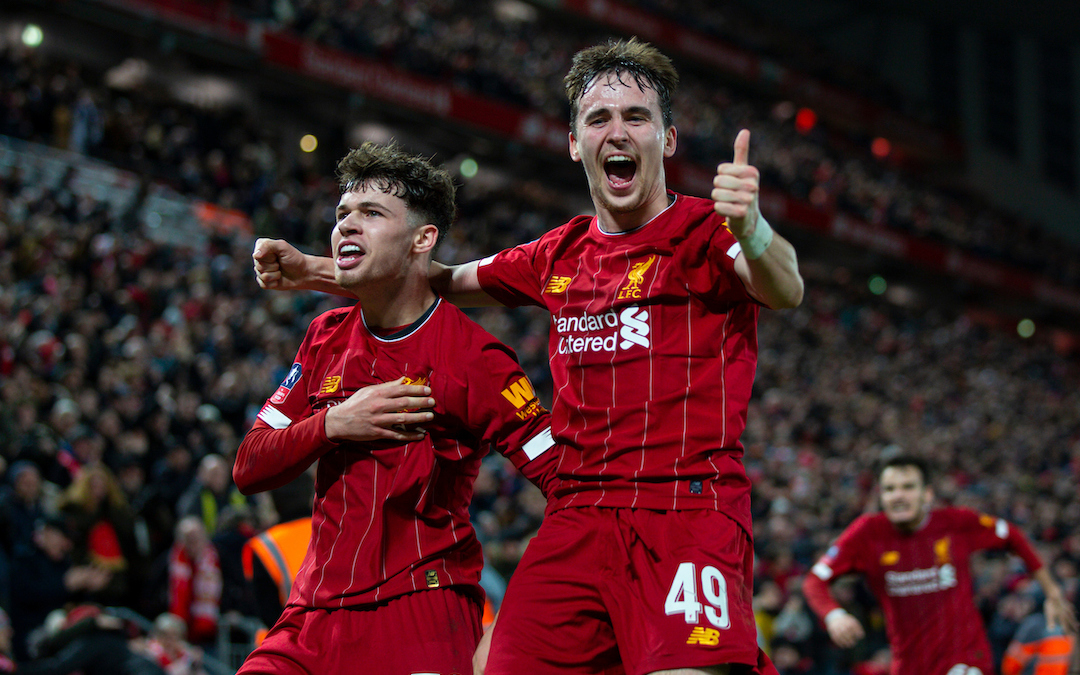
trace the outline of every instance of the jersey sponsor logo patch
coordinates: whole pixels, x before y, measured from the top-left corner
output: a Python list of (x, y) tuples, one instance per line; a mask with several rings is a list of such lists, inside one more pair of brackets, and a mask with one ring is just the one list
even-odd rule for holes
[(900, 556), (899, 551), (888, 551), (883, 553), (880, 559), (880, 564), (883, 566), (890, 566), (895, 565), (899, 562)]
[(438, 573), (436, 570), (427, 570), (425, 573), (425, 582), (428, 588), (435, 588), (440, 586), (440, 581)]
[(644, 275), (655, 262), (659, 256), (654, 254), (644, 261), (635, 263), (627, 274), (627, 282), (617, 293), (616, 299), (639, 299), (642, 297), (641, 284), (644, 283)]
[(698, 627), (694, 627), (685, 643), (689, 645), (715, 646), (719, 645), (720, 631), (710, 628)]
[(337, 392), (341, 385), (342, 377), (337, 375), (334, 375), (326, 377), (320, 389), (320, 393), (327, 394)]
[(302, 368), (299, 362), (293, 364), (288, 374), (270, 399), (271, 402), (277, 404), (283, 403), (292, 389), (302, 376)]
[(502, 396), (515, 407), (517, 416), (522, 420), (537, 416), (547, 411), (541, 405), (527, 376), (522, 376), (501, 392)]
[(902, 572), (894, 571), (889, 571), (884, 574), (884, 578), (886, 585), (886, 594), (892, 597), (901, 597), (934, 593), (952, 588), (957, 585), (957, 573), (955, 567), (949, 563), (944, 565)]
[(562, 276), (552, 276), (549, 280), (543, 291), (546, 294), (560, 294), (566, 291), (572, 280), (572, 277)]
[(614, 352), (618, 349), (627, 349), (637, 346), (647, 348), (651, 347), (649, 314), (647, 310), (634, 305), (617, 312), (613, 309), (601, 314), (591, 314), (585, 313), (575, 316), (561, 316), (552, 318), (556, 331), (560, 334), (557, 349), (560, 354), (568, 354), (594, 352)]

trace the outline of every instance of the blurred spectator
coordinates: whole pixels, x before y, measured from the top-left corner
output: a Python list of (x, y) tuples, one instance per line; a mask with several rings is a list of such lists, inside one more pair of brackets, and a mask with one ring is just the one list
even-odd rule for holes
[(73, 540), (72, 561), (78, 565), (91, 565), (110, 574), (110, 583), (87, 599), (106, 605), (130, 605), (128, 571), (133, 565), (141, 568), (144, 561), (138, 556), (134, 539), (133, 518), (125, 497), (111, 471), (101, 463), (83, 467), (61, 498), (59, 506)]
[(186, 643), (186, 625), (182, 618), (170, 613), (162, 613), (154, 621), (154, 627), (146, 639), (138, 642), (134, 647), (139, 652), (150, 657), (169, 675), (205, 675), (206, 672), (202, 665), (203, 650)]
[(178, 521), (174, 544), (169, 554), (168, 580), (169, 596), (169, 612), (185, 620), (189, 640), (196, 645), (210, 644), (216, 636), (222, 592), (222, 575), (217, 552), (209, 538), (201, 519), (195, 516), (185, 516)]
[(11, 614), (16, 661), (21, 662), (28, 657), (27, 638), (31, 631), (42, 624), (50, 612), (87, 595), (97, 593), (107, 586), (111, 578), (110, 572), (90, 565), (73, 566), (70, 556), (73, 544), (63, 518), (59, 516), (45, 516), (37, 522), (33, 537), (33, 547), (14, 556), (12, 562), (12, 579), (19, 581), (11, 586)]
[(41, 473), (37, 466), (29, 461), (24, 460), (13, 463), (8, 469), (6, 475), (10, 485), (0, 486), (0, 537), (4, 552), (9, 556), (13, 555), (18, 551), (28, 549), (32, 543), (35, 522), (45, 514), (44, 493)]
[(178, 503), (182, 496), (194, 479), (195, 469), (191, 451), (184, 445), (174, 441), (167, 444), (162, 457), (154, 462), (151, 472), (151, 483), (159, 496), (172, 512), (176, 512)]
[(244, 575), (257, 606), (256, 615), (266, 627), (272, 627), (279, 617), (291, 593), (292, 584), (307, 551), (311, 535), (311, 513), (314, 494), (314, 483), (311, 474), (306, 471), (294, 481), (270, 493), (279, 522), (245, 542), (242, 554)]
[(68, 611), (62, 628), (56, 633), (48, 636), (39, 645), (37, 658), (29, 662), (19, 662), (18, 671), (21, 675), (67, 675), (76, 672), (86, 675), (164, 675), (164, 671), (153, 661), (132, 649), (122, 619), (103, 613), (98, 605), (79, 605)]
[(256, 615), (256, 602), (245, 577), (243, 566), (243, 547), (258, 531), (256, 519), (251, 507), (244, 505), (238, 507), (229, 505), (223, 509), (220, 516), (218, 530), (210, 540), (217, 551), (222, 580), (222, 586), (220, 602), (220, 613), (237, 612), (246, 616)]
[(248, 505), (248, 498), (241, 494), (233, 482), (231, 467), (220, 454), (207, 454), (200, 462), (193, 482), (180, 498), (177, 504), (177, 513), (180, 517), (189, 516), (198, 516), (202, 522), (207, 533), (212, 536), (217, 532), (219, 516), (227, 506), (244, 507)]
[(1010, 642), (1001, 662), (1001, 675), (1066, 675), (1071, 671), (1076, 654), (1077, 636), (1067, 634), (1060, 625), (1049, 625), (1042, 607), (1046, 597), (1037, 583), (1031, 583), (1022, 593), (1032, 610), (1024, 617)]

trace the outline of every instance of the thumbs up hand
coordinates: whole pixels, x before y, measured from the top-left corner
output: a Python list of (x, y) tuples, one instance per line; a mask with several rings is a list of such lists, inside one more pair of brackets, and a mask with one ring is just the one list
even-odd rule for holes
[(757, 168), (748, 164), (750, 133), (746, 128), (738, 133), (734, 143), (734, 156), (732, 162), (720, 164), (713, 182), (713, 188), (711, 195), (716, 213), (727, 218), (729, 227), (733, 235), (740, 241), (752, 235), (759, 216), (758, 197), (760, 176)]

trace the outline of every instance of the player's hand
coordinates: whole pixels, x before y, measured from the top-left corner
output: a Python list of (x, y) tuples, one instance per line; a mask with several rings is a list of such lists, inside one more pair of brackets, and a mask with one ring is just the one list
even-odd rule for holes
[(411, 442), (423, 439), (426, 431), (418, 426), (434, 419), (434, 413), (430, 410), (435, 404), (430, 387), (404, 384), (404, 377), (397, 380), (365, 387), (357, 391), (342, 403), (329, 409), (324, 420), (327, 437), (333, 440), (372, 441), (382, 440)]
[(711, 193), (716, 213), (727, 218), (729, 228), (736, 239), (742, 240), (753, 234), (759, 216), (758, 197), (760, 176), (757, 168), (748, 164), (750, 130), (744, 129), (738, 133), (734, 143), (734, 155), (732, 163), (719, 164), (713, 183), (714, 188)]
[(1061, 594), (1054, 596), (1048, 596), (1044, 603), (1044, 612), (1049, 630), (1059, 626), (1069, 635), (1076, 636), (1080, 633), (1080, 628), (1074, 607)]
[(836, 612), (827, 616), (826, 627), (830, 637), (836, 645), (845, 649), (853, 647), (866, 635), (860, 622), (853, 616), (846, 612)]
[(261, 288), (275, 290), (292, 290), (302, 288), (302, 283), (307, 275), (307, 264), (305, 255), (286, 241), (278, 239), (258, 238), (255, 243), (252, 255), (256, 277)]

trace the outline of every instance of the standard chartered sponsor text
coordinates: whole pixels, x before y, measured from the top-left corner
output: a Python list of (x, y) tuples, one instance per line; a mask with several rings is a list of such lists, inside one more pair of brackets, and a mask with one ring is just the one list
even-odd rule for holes
[(558, 352), (563, 354), (593, 352), (615, 352), (617, 348), (625, 349), (636, 344), (645, 347), (650, 347), (649, 335), (648, 312), (636, 306), (623, 308), (619, 314), (613, 309), (600, 314), (582, 313), (578, 315), (552, 317), (559, 335)]
[(896, 597), (926, 594), (941, 591), (956, 586), (957, 582), (955, 570), (951, 565), (947, 564), (940, 567), (934, 567), (903, 572), (886, 572), (884, 576), (886, 584), (886, 593), (890, 596)]

